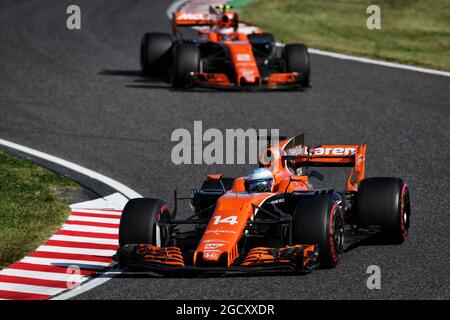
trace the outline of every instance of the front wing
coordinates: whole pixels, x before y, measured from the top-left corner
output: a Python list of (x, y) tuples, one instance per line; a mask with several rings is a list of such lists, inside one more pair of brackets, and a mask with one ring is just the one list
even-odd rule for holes
[(157, 247), (147, 244), (136, 244), (132, 245), (127, 245), (119, 249), (114, 259), (119, 267), (127, 269), (134, 272), (151, 272), (157, 274), (168, 276), (202, 276), (252, 274), (295, 273), (305, 273), (309, 272), (318, 266), (318, 249), (316, 245), (302, 245), (290, 246), (282, 248), (270, 248), (260, 247), (250, 250), (247, 254), (232, 265), (227, 267), (221, 266), (195, 266), (185, 265), (181, 252), (178, 247)]
[(279, 91), (286, 90), (305, 89), (305, 86), (301, 84), (303, 77), (295, 73), (291, 74), (272, 74), (272, 80), (264, 81), (260, 83), (241, 85), (231, 82), (225, 74), (215, 73), (191, 73), (190, 78), (191, 85), (193, 86), (211, 89), (235, 91)]

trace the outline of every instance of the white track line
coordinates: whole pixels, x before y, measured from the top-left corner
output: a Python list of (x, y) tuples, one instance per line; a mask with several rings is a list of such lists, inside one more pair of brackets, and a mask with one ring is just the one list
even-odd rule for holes
[(371, 59), (362, 57), (353, 56), (342, 54), (326, 51), (315, 49), (309, 48), (308, 51), (314, 54), (336, 58), (336, 59), (347, 60), (355, 61), (363, 63), (378, 65), (386, 67), (394, 68), (412, 71), (424, 73), (441, 76), (450, 77), (450, 72), (448, 72), (437, 70), (401, 64), (384, 61)]
[(172, 18), (172, 13), (178, 11), (181, 6), (188, 2), (188, 0), (179, 0), (174, 2), (168, 7), (167, 11), (166, 9), (166, 14), (169, 20), (173, 19)]
[(101, 244), (118, 245), (118, 240), (114, 239), (99, 238), (85, 237), (74, 236), (64, 235), (53, 235), (49, 240), (65, 241), (76, 242), (84, 243)]
[[(393, 68), (411, 71), (429, 74), (447, 77), (450, 77), (450, 72), (426, 68), (418, 67), (402, 64), (389, 62), (380, 60), (376, 60), (362, 57), (341, 54), (333, 52), (325, 51), (317, 49), (309, 48), (308, 51), (313, 54), (325, 56), (334, 58), (344, 60), (354, 61), (362, 63), (377, 65), (385, 67)], [(172, 12), (176, 12), (182, 6), (189, 2), (188, 0), (178, 0), (171, 4), (167, 10), (166, 9), (166, 14), (169, 19), (172, 19)], [(225, 3), (229, 1), (222, 1)]]
[(67, 289), (61, 288), (56, 288), (40, 286), (21, 284), (12, 283), (0, 282), (0, 290), (11, 291), (23, 293), (37, 294), (48, 295), (55, 295)]
[(99, 210), (88, 210), (84, 209), (72, 208), (72, 213), (94, 214), (109, 215), (117, 216), (117, 219), (120, 219), (122, 213), (120, 212), (103, 211)]
[(48, 272), (28, 270), (16, 269), (5, 269), (0, 271), (0, 275), (23, 277), (35, 279), (49, 280), (62, 281), (66, 281), (83, 282), (89, 278), (81, 275), (64, 273)]
[(128, 194), (115, 193), (105, 197), (97, 199), (73, 204), (69, 206), (75, 211), (82, 211), (87, 210), (88, 212), (105, 213), (112, 213), (121, 214), (121, 212), (114, 211), (115, 209), (122, 208), (126, 203), (129, 199), (133, 198), (133, 194), (128, 195)]
[(81, 248), (71, 247), (57, 246), (47, 245), (43, 245), (34, 250), (37, 252), (50, 252), (59, 253), (80, 254), (98, 256), (111, 257), (117, 252), (114, 250), (99, 249)]
[(121, 273), (120, 271), (108, 271), (103, 273), (99, 276), (90, 281), (83, 283), (83, 284), (76, 287), (75, 288), (64, 293), (51, 298), (51, 300), (66, 300), (74, 297), (80, 294), (88, 291), (98, 286), (103, 284)]
[(66, 267), (73, 265), (77, 265), (83, 269), (102, 269), (110, 265), (110, 263), (104, 262), (93, 261), (83, 260), (65, 259), (51, 258), (29, 257), (25, 257), (20, 261), (26, 263), (46, 265), (55, 266), (62, 266)]
[(118, 224), (120, 223), (120, 219), (106, 218), (91, 217), (81, 216), (72, 215), (68, 217), (68, 220), (73, 221), (79, 221), (92, 222), (107, 223), (114, 224)]
[(112, 234), (118, 234), (118, 229), (116, 228), (99, 227), (82, 225), (70, 224), (64, 224), (61, 229), (62, 230), (76, 231), (87, 232), (97, 233)]

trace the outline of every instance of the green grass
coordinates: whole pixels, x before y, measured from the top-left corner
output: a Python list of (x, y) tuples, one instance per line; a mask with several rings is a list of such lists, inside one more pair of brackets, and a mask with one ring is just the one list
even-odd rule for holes
[(255, 1), (256, 0), (233, 0), (229, 3), (233, 6), (234, 9), (238, 9), (238, 8)]
[(56, 231), (66, 219), (70, 211), (67, 198), (62, 197), (59, 193), (69, 190), (77, 190), (79, 186), (65, 178), (24, 160), (20, 160), (0, 151), (0, 268), (18, 260), (35, 249)]
[[(380, 0), (376, 1), (354, 0), (257, 0), (239, 8), (241, 19), (246, 22), (260, 26), (266, 31), (274, 34), (278, 40), (289, 43), (296, 42), (305, 43), (308, 47), (396, 62), (450, 71), (450, 6), (448, 0)], [(366, 25), (366, 21), (369, 15), (365, 11), (370, 4), (377, 4), (381, 9), (381, 30), (369, 30)]]

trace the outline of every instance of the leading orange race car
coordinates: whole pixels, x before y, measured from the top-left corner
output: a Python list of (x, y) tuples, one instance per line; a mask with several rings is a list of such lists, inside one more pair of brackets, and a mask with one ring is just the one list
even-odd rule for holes
[[(367, 239), (388, 244), (399, 244), (406, 240), (410, 222), (410, 196), (408, 186), (402, 179), (389, 177), (365, 178), (366, 145), (327, 145), (308, 147), (303, 142), (303, 135), (279, 141), (260, 154), (260, 167), (252, 170), (248, 176), (236, 178), (225, 178), (220, 174), (210, 174), (199, 189), (192, 190), (192, 197), (180, 198), (175, 194), (175, 206), (171, 212), (164, 200), (149, 198), (132, 199), (126, 204), (120, 221), (119, 246), (115, 259), (119, 266), (165, 274), (180, 275), (186, 272), (204, 273), (269, 272), (307, 272), (317, 267), (332, 268), (338, 264), (344, 251)], [(351, 167), (344, 191), (337, 192), (332, 189), (315, 189), (310, 181), (312, 177), (322, 180), (324, 176), (313, 167)], [(184, 219), (176, 219), (179, 199), (189, 200), (192, 214)], [(182, 230), (187, 226), (191, 226), (191, 230)]]
[[(240, 27), (238, 14), (224, 6), (222, 7), (210, 7), (210, 13), (200, 13), (178, 12), (173, 13), (172, 22), (173, 34), (153, 32), (144, 34), (141, 45), (141, 66), (144, 75), (149, 76), (169, 75), (174, 88), (183, 88), (197, 86), (222, 89), (240, 89), (244, 90), (261, 89), (288, 89), (308, 87), (310, 82), (310, 64), (308, 51), (306, 46), (302, 44), (290, 44), (286, 45), (276, 42), (272, 34), (264, 32), (256, 27), (246, 32)], [(199, 27), (197, 39), (184, 39), (180, 31), (180, 27)]]

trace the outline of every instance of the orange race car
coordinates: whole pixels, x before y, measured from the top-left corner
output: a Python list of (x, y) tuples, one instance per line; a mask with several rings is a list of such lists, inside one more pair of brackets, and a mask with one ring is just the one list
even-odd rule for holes
[[(156, 76), (169, 75), (174, 88), (183, 88), (197, 86), (227, 89), (289, 89), (309, 86), (310, 74), (310, 64), (308, 51), (306, 46), (302, 44), (291, 44), (287, 45), (276, 43), (273, 35), (256, 28), (246, 32), (240, 27), (238, 13), (229, 10), (227, 5), (219, 8), (210, 7), (210, 13), (199, 13), (177, 12), (173, 13), (173, 35), (165, 33), (146, 33), (142, 40), (141, 47), (141, 63), (143, 74), (147, 76)], [(195, 39), (183, 39), (179, 27), (194, 27), (198, 29), (199, 37)]]
[[(309, 271), (318, 266), (329, 268), (337, 266), (344, 251), (365, 239), (372, 239), (385, 243), (400, 244), (406, 239), (410, 222), (410, 196), (408, 187), (401, 178), (364, 178), (366, 145), (323, 145), (312, 148), (305, 146), (302, 135), (272, 145), (261, 154), (259, 168), (254, 168), (247, 177), (225, 178), (218, 174), (210, 174), (201, 187), (192, 191), (192, 196), (183, 199), (176, 196), (174, 208), (171, 212), (163, 200), (148, 198), (131, 199), (126, 205), (120, 221), (119, 246), (115, 259), (120, 267), (172, 275), (181, 275), (187, 272), (201, 273), (278, 272), (284, 271), (297, 272)], [(338, 193), (332, 189), (315, 189), (310, 181), (312, 177), (322, 180), (324, 176), (310, 167), (350, 167), (346, 190)], [(189, 200), (193, 214), (184, 219), (175, 219), (179, 209), (177, 203), (181, 199)]]

